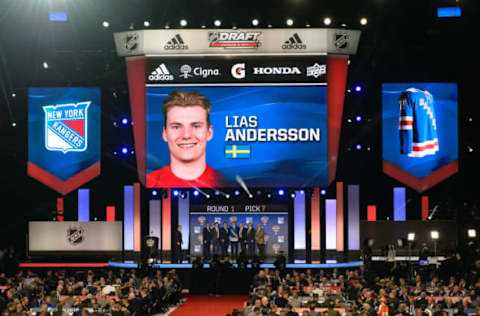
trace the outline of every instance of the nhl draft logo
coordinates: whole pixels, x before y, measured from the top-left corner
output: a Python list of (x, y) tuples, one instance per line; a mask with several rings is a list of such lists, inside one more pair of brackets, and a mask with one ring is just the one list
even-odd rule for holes
[(336, 33), (334, 39), (334, 46), (338, 49), (344, 49), (348, 47), (349, 35), (346, 33)]
[(44, 106), (43, 109), (45, 113), (45, 146), (48, 151), (61, 151), (66, 154), (68, 152), (82, 152), (86, 150), (88, 144), (87, 140), (88, 130), (88, 109), (91, 103), (90, 101), (86, 101), (75, 104), (65, 104), (53, 106)]
[(80, 244), (85, 240), (84, 233), (84, 229), (80, 226), (70, 226), (67, 230), (67, 240), (71, 245), (76, 246)]
[(136, 33), (130, 33), (126, 35), (125, 40), (125, 47), (127, 50), (132, 51), (136, 49), (138, 45), (138, 34)]

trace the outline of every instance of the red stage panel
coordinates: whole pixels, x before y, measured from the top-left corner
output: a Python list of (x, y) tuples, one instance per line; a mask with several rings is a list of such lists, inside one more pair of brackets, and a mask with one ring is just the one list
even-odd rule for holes
[(314, 189), (314, 193), (311, 199), (311, 249), (315, 251), (320, 249), (320, 222), (320, 190), (318, 187)]
[(107, 206), (106, 209), (106, 221), (109, 222), (114, 222), (115, 220), (115, 206)]
[(165, 251), (170, 251), (171, 249), (171, 191), (169, 188), (167, 191), (167, 198), (163, 199), (162, 204), (162, 250)]
[(139, 252), (141, 249), (141, 220), (140, 191), (140, 183), (134, 183), (134, 251)]
[(376, 206), (374, 205), (368, 205), (367, 208), (367, 220), (370, 221), (376, 221)]
[(422, 211), (421, 215), (422, 221), (426, 221), (428, 217), (429, 213), (429, 197), (427, 196), (422, 196), (421, 199), (421, 207)]
[(61, 198), (57, 198), (57, 221), (64, 221), (64, 199), (60, 197)]

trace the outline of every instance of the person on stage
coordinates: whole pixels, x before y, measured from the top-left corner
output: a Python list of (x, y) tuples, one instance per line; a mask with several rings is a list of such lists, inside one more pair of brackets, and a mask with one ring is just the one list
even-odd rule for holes
[(265, 256), (265, 247), (264, 230), (261, 225), (261, 223), (258, 223), (257, 225), (257, 229), (255, 233), (255, 238), (258, 249), (259, 257), (260, 261), (263, 261)]
[(232, 221), (232, 225), (229, 230), (229, 239), (231, 247), (231, 254), (234, 259), (236, 259), (238, 256), (239, 236), (239, 228), (236, 224), (236, 221)]
[(202, 237), (203, 237), (203, 253), (204, 259), (209, 260), (211, 257), (210, 248), (213, 235), (213, 231), (211, 227), (210, 228), (210, 224), (207, 220), (206, 224), (205, 228), (204, 226)]
[(253, 259), (253, 258), (255, 255), (255, 230), (253, 227), (251, 222), (249, 222), (248, 225), (246, 237), (247, 247), (248, 256)]
[(175, 238), (174, 257), (174, 261), (177, 263), (181, 263), (183, 262), (182, 243), (183, 245), (182, 232), (182, 226), (180, 225), (178, 225), (177, 230), (175, 233)]
[(170, 164), (147, 174), (147, 187), (174, 187), (178, 188), (183, 187), (221, 187), (224, 183), (222, 174), (206, 164), (206, 150), (207, 142), (213, 138), (213, 127), (210, 123), (210, 115), (211, 103), (207, 98), (195, 90), (186, 91), (178, 89), (168, 95), (163, 104), (163, 112), (165, 120), (165, 124), (163, 128), (162, 138), (168, 145), (170, 152)]
[(223, 257), (227, 257), (228, 255), (229, 236), (229, 232), (228, 225), (226, 221), (223, 222), (223, 226), (220, 230), (220, 236), (221, 252), (221, 256)]
[(220, 234), (220, 230), (218, 222), (216, 222), (214, 223), (213, 234), (213, 253), (219, 255), (221, 255), (221, 249)]
[(243, 223), (239, 223), (238, 235), (241, 248), (241, 253), (243, 253), (246, 257), (247, 255), (247, 250), (246, 252), (247, 246), (246, 241), (247, 229), (244, 225)]

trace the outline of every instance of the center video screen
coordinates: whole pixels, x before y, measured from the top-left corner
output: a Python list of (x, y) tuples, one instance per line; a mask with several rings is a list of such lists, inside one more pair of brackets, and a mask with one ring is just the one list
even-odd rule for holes
[(221, 187), (238, 186), (241, 180), (248, 186), (269, 187), (281, 185), (285, 187), (306, 187), (327, 185), (327, 119), (326, 86), (292, 86), (196, 86), (181, 87), (175, 86), (150, 86), (146, 88), (146, 149), (147, 187)]
[[(208, 221), (213, 228), (214, 223), (219, 223), (219, 228), (223, 227), (223, 223), (227, 221), (227, 226), (231, 227), (234, 220), (238, 228), (241, 222), (246, 228), (251, 221), (252, 228), (256, 229), (259, 222), (264, 230), (265, 242), (265, 256), (271, 258), (276, 256), (282, 251), (285, 256), (288, 257), (288, 213), (206, 213), (191, 212), (190, 215), (190, 252), (191, 256), (203, 256), (203, 230)], [(220, 254), (220, 244), (216, 249), (213, 241), (210, 254)], [(231, 246), (229, 245), (227, 254), (231, 255)], [(239, 244), (239, 253), (242, 247)]]

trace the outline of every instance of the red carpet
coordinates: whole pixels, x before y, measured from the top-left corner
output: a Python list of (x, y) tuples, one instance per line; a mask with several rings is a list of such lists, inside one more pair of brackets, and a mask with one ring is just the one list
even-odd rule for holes
[(234, 308), (241, 310), (245, 301), (249, 299), (249, 295), (223, 295), (219, 297), (204, 295), (189, 295), (186, 302), (168, 316), (224, 316), (228, 313), (231, 313)]

